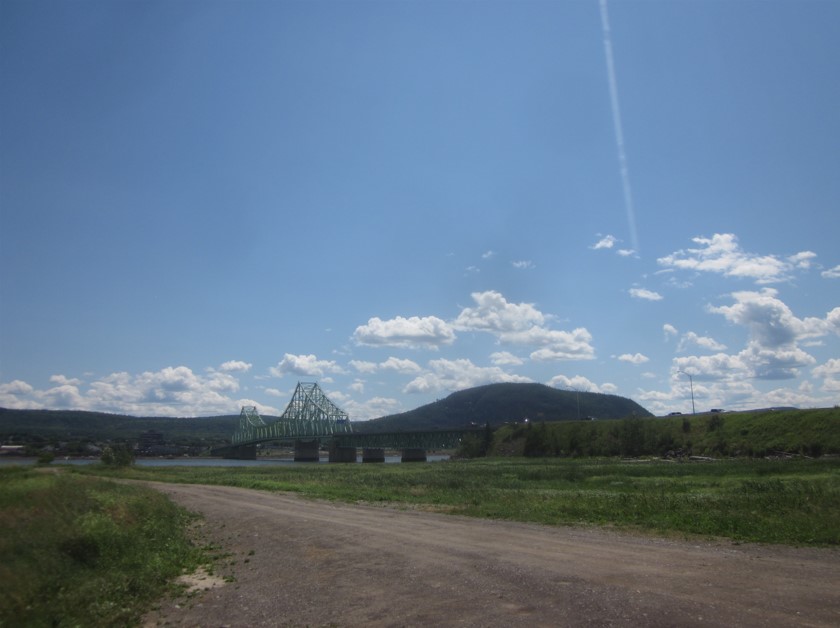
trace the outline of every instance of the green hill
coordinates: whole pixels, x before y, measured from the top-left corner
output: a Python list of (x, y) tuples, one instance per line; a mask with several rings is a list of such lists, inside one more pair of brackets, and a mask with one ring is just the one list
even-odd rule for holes
[(491, 455), (563, 456), (661, 456), (762, 457), (783, 454), (801, 454), (811, 456), (840, 453), (840, 407), (819, 409), (756, 410), (751, 412), (709, 413), (676, 417), (510, 425), (496, 431), (490, 451)]
[(653, 416), (647, 410), (632, 400), (614, 395), (559, 390), (542, 384), (510, 383), (500, 383), (476, 387), (456, 392), (445, 398), (410, 411), (354, 424), (356, 431), (382, 431), (456, 429), (472, 425), (482, 426), (488, 423), (494, 428), (507, 423), (517, 423), (527, 419), (531, 422), (576, 420), (580, 418), (617, 419), (631, 416), (644, 417)]
[(64, 410), (21, 410), (0, 408), (0, 441), (4, 442), (105, 441), (135, 441), (142, 432), (152, 430), (162, 433), (169, 443), (198, 446), (211, 446), (229, 440), (236, 427), (239, 416), (221, 416), (197, 418), (141, 417), (84, 411)]

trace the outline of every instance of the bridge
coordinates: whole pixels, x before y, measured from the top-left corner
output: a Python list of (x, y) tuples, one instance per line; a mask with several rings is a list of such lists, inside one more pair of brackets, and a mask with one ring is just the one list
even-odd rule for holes
[(294, 461), (319, 461), (321, 446), (329, 447), (329, 462), (356, 462), (358, 448), (362, 448), (362, 462), (384, 462), (384, 449), (401, 449), (403, 461), (425, 461), (428, 449), (450, 449), (458, 447), (465, 434), (473, 430), (449, 430), (382, 432), (354, 432), (348, 414), (330, 401), (317, 384), (299, 382), (287, 407), (279, 419), (269, 423), (263, 420), (254, 406), (243, 406), (237, 427), (231, 439), (231, 445), (214, 449), (211, 454), (233, 459), (256, 459), (257, 445), (268, 441), (294, 445)]

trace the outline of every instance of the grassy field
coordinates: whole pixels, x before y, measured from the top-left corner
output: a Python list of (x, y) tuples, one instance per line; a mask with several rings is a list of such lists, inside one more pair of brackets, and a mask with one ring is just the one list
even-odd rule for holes
[(29, 467), (0, 468), (0, 597), (0, 626), (120, 626), (136, 624), (141, 614), (165, 593), (172, 580), (186, 569), (192, 571), (202, 559), (201, 549), (192, 546), (186, 537), (186, 527), (191, 515), (176, 507), (158, 492), (96, 478)]
[[(256, 468), (194, 467), (135, 467), (113, 472), (123, 477), (162, 481), (228, 485), (271, 491), (288, 491), (315, 498), (402, 506), (470, 516), (561, 525), (603, 525), (651, 531), (660, 534), (706, 535), (744, 541), (827, 546), (840, 544), (840, 458), (773, 460), (736, 459), (704, 463), (628, 462), (615, 459), (488, 459), (421, 464), (282, 465)], [(101, 469), (76, 469), (81, 473), (101, 473)]]

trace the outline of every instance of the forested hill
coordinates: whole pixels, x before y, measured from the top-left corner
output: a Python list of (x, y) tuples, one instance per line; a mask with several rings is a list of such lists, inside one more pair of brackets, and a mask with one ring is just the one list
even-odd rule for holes
[(648, 417), (653, 415), (634, 401), (620, 396), (595, 393), (560, 390), (541, 384), (513, 383), (500, 383), (476, 387), (456, 392), (445, 398), (410, 411), (354, 424), (356, 431), (388, 431), (462, 428), (471, 424), (482, 425), (489, 423), (493, 428), (508, 422), (519, 422), (527, 418), (531, 422), (573, 420), (591, 417), (599, 419), (617, 419), (631, 416)]
[(150, 430), (162, 432), (169, 442), (214, 445), (229, 439), (236, 428), (239, 416), (223, 416), (195, 418), (139, 417), (86, 411), (64, 410), (23, 410), (0, 408), (0, 442), (30, 442), (34, 439), (39, 440), (79, 441), (136, 440), (141, 433)]

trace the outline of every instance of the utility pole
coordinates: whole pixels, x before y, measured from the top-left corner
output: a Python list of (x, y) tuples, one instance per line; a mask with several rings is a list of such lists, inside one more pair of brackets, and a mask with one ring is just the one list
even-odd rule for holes
[(678, 372), (684, 374), (688, 376), (690, 382), (690, 386), (692, 406), (692, 415), (696, 414), (695, 407), (694, 395), (693, 390), (693, 382), (692, 375), (682, 370), (678, 370)]

